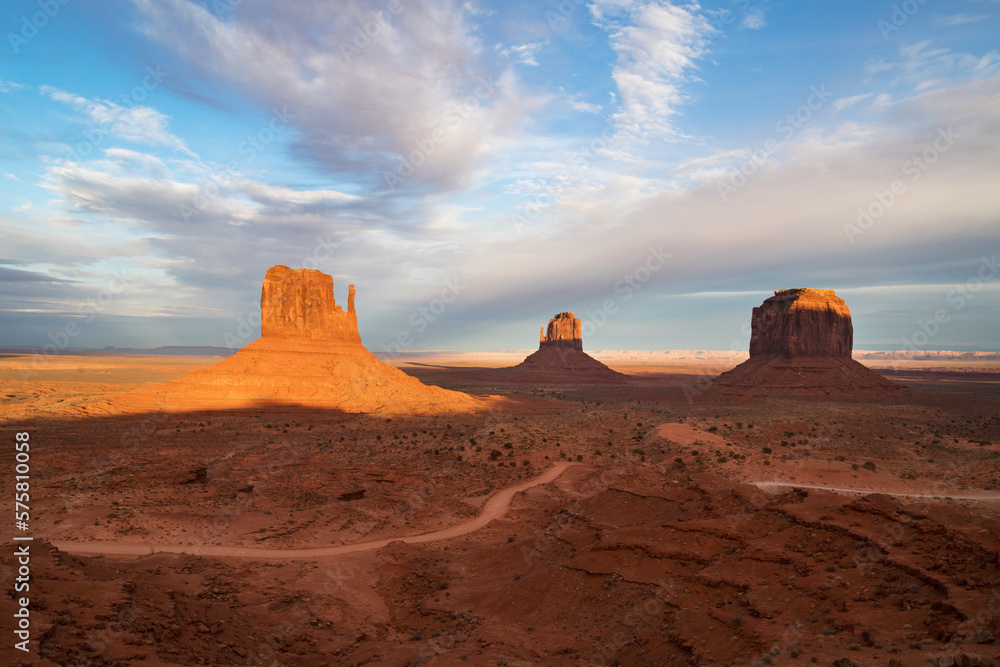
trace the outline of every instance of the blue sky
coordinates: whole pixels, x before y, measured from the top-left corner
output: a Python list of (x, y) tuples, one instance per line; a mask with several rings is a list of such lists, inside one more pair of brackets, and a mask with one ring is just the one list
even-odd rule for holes
[(333, 275), (338, 300), (356, 283), (363, 342), (376, 353), (402, 348), (488, 350), (533, 347), (538, 328), (557, 312), (573, 309), (584, 321), (586, 349), (746, 349), (750, 310), (776, 289), (805, 286), (835, 289), (853, 311), (856, 349), (999, 349), (1000, 290), (1000, 4), (994, 0), (818, 3), (739, 0), (708, 2), (414, 2), (407, 0), (273, 3), (260, 0), (5, 1), (0, 14), (0, 345), (87, 347), (232, 344), (256, 337), (260, 283), (271, 265), (316, 268)]

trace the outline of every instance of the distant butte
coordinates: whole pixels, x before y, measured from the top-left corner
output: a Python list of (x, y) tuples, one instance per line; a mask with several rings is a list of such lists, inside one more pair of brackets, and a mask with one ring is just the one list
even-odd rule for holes
[(852, 359), (853, 327), (850, 312), (844, 301), (831, 290), (797, 288), (777, 291), (752, 311), (751, 324), (750, 359), (730, 371), (720, 374), (713, 382), (714, 391), (724, 394), (747, 395), (782, 395), (786, 394), (827, 395), (832, 394), (866, 396), (901, 391), (902, 387), (897, 385)]
[(565, 347), (582, 351), (582, 329), (580, 320), (576, 318), (573, 312), (564, 312), (558, 314), (548, 322), (548, 326), (541, 329), (539, 345), (540, 349), (549, 346)]
[(543, 384), (583, 384), (606, 385), (629, 384), (629, 376), (615, 371), (587, 354), (583, 350), (581, 321), (571, 312), (562, 312), (553, 317), (541, 331), (538, 350), (516, 366), (497, 369), (483, 374), (483, 379), (488, 381)]
[(332, 277), (319, 271), (277, 265), (267, 271), (261, 291), (262, 337), (217, 364), (191, 373), (175, 381), (123, 395), (120, 400), (167, 409), (237, 408), (276, 405), (332, 408), (351, 413), (368, 412), (406, 414), (461, 411), (470, 412), (479, 409), (485, 399), (477, 399), (462, 393), (428, 385), (379, 360), (362, 345), (355, 309), (355, 286), (350, 285), (347, 312), (335, 303)]

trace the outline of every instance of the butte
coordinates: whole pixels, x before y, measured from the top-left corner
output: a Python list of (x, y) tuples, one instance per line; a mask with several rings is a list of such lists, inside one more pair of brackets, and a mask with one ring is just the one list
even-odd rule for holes
[(556, 315), (540, 333), (539, 349), (516, 366), (498, 369), (483, 374), (483, 380), (502, 382), (544, 384), (585, 384), (600, 385), (629, 383), (629, 376), (615, 371), (583, 351), (581, 321), (571, 312), (564, 312)]
[(799, 288), (777, 291), (760, 306), (753, 308), (751, 322), (750, 359), (729, 371), (721, 374), (712, 382), (714, 393), (745, 396), (832, 395), (867, 397), (883, 396), (906, 390), (850, 358), (853, 345), (853, 327), (850, 312), (844, 301), (831, 290)]
[(262, 336), (221, 362), (162, 385), (144, 388), (109, 400), (123, 408), (168, 409), (223, 409), (278, 406), (298, 406), (334, 409), (351, 413), (424, 414), (442, 412), (471, 412), (482, 408), (483, 401), (462, 393), (428, 385), (382, 362), (363, 346), (356, 321), (354, 285), (350, 285), (347, 312), (335, 303), (332, 277), (319, 271), (277, 265), (267, 271), (261, 292)]

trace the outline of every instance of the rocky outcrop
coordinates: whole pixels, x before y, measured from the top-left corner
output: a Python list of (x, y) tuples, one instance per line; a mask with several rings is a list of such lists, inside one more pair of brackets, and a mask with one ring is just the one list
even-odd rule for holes
[(516, 366), (481, 372), (477, 379), (482, 381), (539, 385), (554, 384), (606, 385), (620, 385), (629, 384), (630, 380), (628, 376), (613, 370), (583, 351), (581, 321), (571, 312), (564, 312), (556, 315), (540, 333), (539, 349)]
[(850, 358), (853, 344), (853, 330), (850, 312), (843, 300), (835, 295), (834, 291), (806, 288), (797, 288), (777, 291), (760, 306), (753, 309), (751, 323), (750, 356), (777, 355), (787, 358), (804, 357), (821, 357)]
[(261, 291), (261, 327), (263, 337), (288, 338), (306, 338), (316, 340), (326, 340), (357, 344), (361, 343), (354, 306), (355, 290), (354, 285), (349, 286), (348, 310), (346, 314), (335, 302), (332, 277), (317, 270), (303, 269), (294, 270), (284, 265), (277, 265), (267, 271)]
[(122, 397), (121, 406), (178, 410), (288, 406), (322, 407), (353, 413), (428, 414), (444, 412), (474, 412), (489, 399), (476, 399), (465, 394), (428, 385), (380, 361), (362, 345), (354, 306), (355, 292), (353, 284), (349, 289), (347, 313), (334, 302), (332, 276), (313, 270), (295, 270), (279, 265), (268, 269), (261, 292), (262, 336), (223, 361), (163, 385), (140, 389)]
[(852, 359), (853, 329), (850, 312), (845, 303), (831, 290), (800, 288), (778, 291), (752, 311), (751, 325), (750, 359), (727, 372), (721, 374), (711, 383), (712, 393), (741, 396), (836, 395), (855, 397), (881, 396), (905, 390)]
[(582, 351), (582, 332), (581, 321), (571, 312), (564, 312), (558, 314), (549, 321), (547, 328), (543, 328), (540, 333), (539, 349), (549, 346), (566, 347)]

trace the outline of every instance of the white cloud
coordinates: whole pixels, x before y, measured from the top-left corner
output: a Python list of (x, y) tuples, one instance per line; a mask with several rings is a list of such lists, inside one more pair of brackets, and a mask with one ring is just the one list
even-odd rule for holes
[(753, 8), (743, 18), (741, 25), (745, 28), (753, 30), (761, 29), (765, 27), (766, 23), (763, 10), (759, 8)]
[[(384, 11), (384, 5), (356, 0), (334, 3), (245, 4), (225, 22), (195, 2), (184, 0), (132, 0), (140, 12), (143, 32), (177, 57), (177, 76), (187, 76), (238, 91), (264, 108), (287, 107), (294, 113), (293, 125), (300, 134), (292, 153), (332, 172), (363, 181), (371, 188), (399, 187), (444, 191), (469, 187), (481, 177), (484, 164), (515, 136), (523, 119), (540, 101), (521, 89), (514, 75), (491, 68), (482, 56), (483, 46), (468, 23), (469, 14), (479, 12), (455, 2), (409, 3), (396, 15)], [(399, 184), (391, 176), (408, 173)], [(361, 28), (372, 26), (369, 37)]]
[(537, 67), (539, 64), (535, 57), (541, 48), (547, 44), (547, 41), (516, 45), (512, 45), (499, 50), (502, 55), (516, 63)]
[(861, 94), (834, 100), (834, 108), (836, 112), (852, 106), (859, 102), (869, 98), (873, 96), (873, 93), (864, 93), (866, 94)]
[(895, 61), (888, 61), (883, 58), (872, 61), (866, 68), (866, 74), (873, 75), (888, 73), (893, 75), (892, 85), (903, 83), (918, 85), (940, 79), (944, 81), (958, 75), (988, 76), (1000, 70), (1000, 52), (991, 51), (981, 55), (955, 52), (947, 48), (933, 48), (931, 39), (911, 44), (905, 44), (900, 47), (899, 59)]
[(611, 45), (617, 54), (617, 62), (612, 75), (622, 102), (622, 108), (614, 117), (622, 131), (635, 138), (676, 138), (682, 135), (671, 120), (681, 106), (690, 99), (685, 87), (692, 79), (691, 71), (696, 67), (696, 61), (706, 53), (708, 36), (714, 31), (708, 21), (691, 9), (656, 0), (628, 4), (612, 0), (597, 0), (591, 7), (596, 23), (610, 32)]
[(950, 27), (975, 23), (989, 18), (989, 15), (975, 15), (961, 13), (949, 15), (937, 15), (932, 20), (933, 24), (940, 27)]
[(194, 156), (183, 141), (168, 131), (169, 117), (150, 107), (139, 105), (127, 107), (112, 101), (98, 98), (85, 98), (48, 86), (41, 86), (40, 91), (55, 101), (68, 104), (84, 114), (88, 123), (92, 124), (100, 131), (127, 141), (157, 146), (164, 146), (189, 155)]
[(0, 79), (0, 93), (6, 93), (11, 92), (15, 90), (20, 90), (25, 88), (24, 84), (15, 83), (17, 82), (8, 81)]
[(588, 103), (580, 100), (572, 99), (569, 101), (571, 108), (577, 111), (594, 114), (600, 112), (603, 107), (598, 104)]

